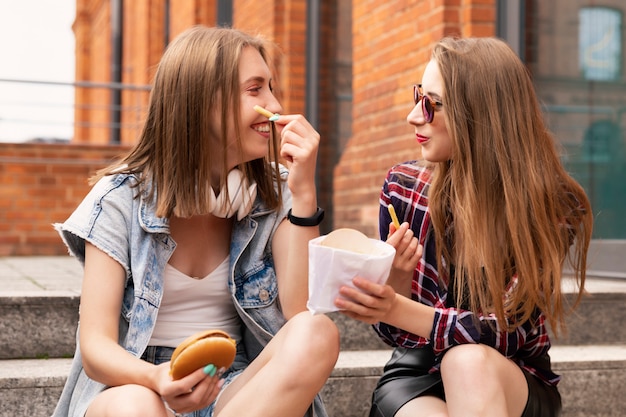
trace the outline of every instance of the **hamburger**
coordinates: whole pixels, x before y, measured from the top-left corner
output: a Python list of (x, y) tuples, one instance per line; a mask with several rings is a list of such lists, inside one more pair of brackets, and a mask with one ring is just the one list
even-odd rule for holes
[(178, 380), (203, 367), (209, 364), (215, 365), (217, 369), (230, 367), (234, 360), (236, 353), (236, 341), (230, 337), (227, 333), (221, 330), (206, 330), (195, 334), (189, 337), (179, 344), (172, 354), (170, 366), (170, 374), (174, 380)]

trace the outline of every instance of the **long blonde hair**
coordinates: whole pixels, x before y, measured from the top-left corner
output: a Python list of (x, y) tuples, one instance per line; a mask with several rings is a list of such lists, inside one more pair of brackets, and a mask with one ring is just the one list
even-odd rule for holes
[(453, 143), (453, 155), (450, 161), (437, 164), (429, 198), (429, 207), (433, 221), (440, 271), (448, 272), (451, 265), (455, 268), (456, 303), (467, 303), (473, 311), (494, 314), (510, 331), (524, 321), (536, 319), (538, 311), (544, 314), (555, 334), (564, 329), (564, 316), (569, 310), (564, 304), (561, 286), (564, 264), (570, 262), (580, 291), (573, 307), (581, 300), (586, 274), (587, 250), (591, 239), (592, 213), (589, 201), (583, 189), (565, 170), (561, 163), (554, 139), (545, 124), (529, 73), (517, 56), (504, 42), (493, 38), (475, 38), (461, 39), (445, 38), (435, 46), (432, 57), (438, 64), (444, 83), (443, 98), (446, 124)]
[[(268, 50), (263, 40), (231, 28), (211, 28), (196, 26), (180, 34), (168, 47), (159, 64), (150, 97), (147, 119), (137, 144), (122, 160), (100, 171), (89, 180), (93, 183), (104, 176), (119, 172), (141, 174), (140, 186), (146, 187), (150, 197), (156, 199), (157, 215), (163, 217), (177, 216), (184, 217), (208, 213), (208, 208), (212, 164), (221, 163), (220, 185), (224, 184), (227, 177), (226, 154), (229, 126), (234, 125), (238, 150), (242, 150), (239, 119), (240, 95), (239, 64), (242, 50), (247, 47), (255, 48), (270, 66)], [(274, 188), (274, 182), (279, 180), (276, 132), (273, 128), (267, 158), (250, 161), (239, 167), (250, 182), (256, 182), (258, 192), (267, 208), (273, 209), (281, 205), (280, 187)], [(212, 127), (217, 124), (214, 118), (217, 113), (221, 119), (219, 137), (221, 149), (215, 149), (215, 140), (210, 140)]]

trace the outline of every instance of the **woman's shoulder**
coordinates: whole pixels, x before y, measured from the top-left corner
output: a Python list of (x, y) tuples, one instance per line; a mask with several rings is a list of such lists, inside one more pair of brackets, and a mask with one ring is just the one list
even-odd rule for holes
[(419, 182), (424, 183), (430, 183), (433, 167), (424, 161), (418, 160), (409, 161), (400, 163), (390, 168), (387, 174), (387, 182), (392, 183), (399, 183), (406, 186), (410, 184), (412, 185)]
[(70, 219), (95, 219), (97, 213), (101, 213), (103, 209), (108, 213), (112, 213), (111, 208), (126, 216), (130, 216), (134, 202), (138, 201), (137, 197), (140, 192), (137, 177), (132, 174), (114, 174), (104, 176), (97, 181), (75, 210)]
[(139, 180), (136, 174), (119, 173), (117, 174), (107, 175), (99, 179), (93, 186), (89, 194), (93, 198), (97, 200), (108, 196), (114, 198), (116, 196), (129, 194), (133, 196), (140, 192), (138, 185), (139, 185)]

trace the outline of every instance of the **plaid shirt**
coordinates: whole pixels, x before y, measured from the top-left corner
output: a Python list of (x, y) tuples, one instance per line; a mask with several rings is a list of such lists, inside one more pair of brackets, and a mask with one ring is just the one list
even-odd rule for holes
[(436, 356), (436, 362), (431, 371), (437, 371), (444, 353), (450, 348), (460, 344), (473, 343), (481, 343), (492, 347), (517, 363), (521, 367), (550, 385), (556, 385), (561, 378), (551, 371), (548, 353), (550, 342), (542, 313), (537, 315), (534, 327), (531, 322), (526, 322), (510, 333), (501, 327), (493, 315), (477, 315), (470, 311), (446, 305), (448, 290), (439, 284), (434, 239), (429, 238), (430, 218), (427, 207), (428, 203), (427, 193), (431, 177), (430, 170), (411, 161), (393, 167), (388, 173), (381, 192), (380, 201), (379, 228), (381, 237), (387, 237), (391, 220), (387, 207), (389, 203), (393, 204), (400, 222), (407, 221), (423, 246), (424, 252), (415, 270), (412, 285), (412, 299), (421, 303), (436, 308), (432, 332), (429, 339), (407, 332), (384, 323), (374, 325), (375, 330), (386, 343), (394, 347), (419, 348), (430, 344)]

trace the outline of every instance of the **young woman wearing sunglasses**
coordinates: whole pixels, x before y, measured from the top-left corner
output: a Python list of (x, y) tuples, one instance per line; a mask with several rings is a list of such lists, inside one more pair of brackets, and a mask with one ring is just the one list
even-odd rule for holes
[[(462, 39), (445, 38), (436, 45), (420, 86), (414, 87), (415, 106), (407, 118), (421, 147), (422, 160), (395, 165), (388, 173), (381, 192), (380, 235), (396, 248), (396, 256), (387, 285), (377, 285), (358, 278), (353, 281), (359, 290), (343, 287), (335, 304), (349, 316), (373, 324), (380, 337), (395, 348), (374, 393), (371, 416), (553, 417), (558, 415), (562, 404), (556, 387), (560, 378), (550, 369), (548, 323), (557, 335), (564, 327), (564, 317), (569, 310), (561, 292), (562, 270), (567, 259), (577, 281), (581, 297), (585, 279), (586, 255), (591, 236), (592, 212), (584, 190), (564, 171), (553, 138), (545, 126), (533, 85), (525, 66), (504, 42), (490, 38)], [(403, 223), (397, 231), (392, 223), (386, 205), (392, 204)]]

